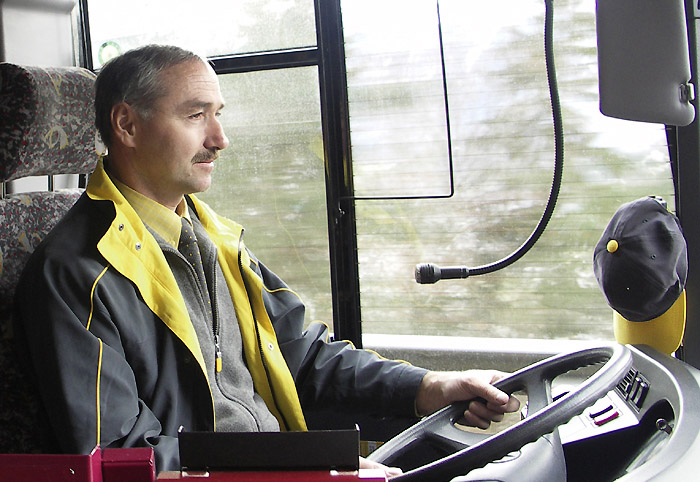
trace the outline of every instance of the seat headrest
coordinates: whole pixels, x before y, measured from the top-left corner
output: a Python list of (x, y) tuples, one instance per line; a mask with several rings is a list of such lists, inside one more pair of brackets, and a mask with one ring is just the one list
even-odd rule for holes
[(31, 176), (62, 174), (81, 174), (93, 172), (98, 157), (105, 151), (94, 124), (94, 107), (93, 103), (95, 74), (86, 69), (75, 67), (45, 68), (20, 66), (8, 63), (0, 63), (0, 182)]

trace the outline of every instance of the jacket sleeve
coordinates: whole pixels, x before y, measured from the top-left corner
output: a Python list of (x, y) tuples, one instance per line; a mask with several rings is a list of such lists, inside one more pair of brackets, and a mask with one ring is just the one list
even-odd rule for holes
[(157, 470), (178, 468), (177, 437), (162, 436), (160, 422), (148, 406), (139, 398), (134, 371), (126, 359), (121, 336), (103, 303), (96, 302), (93, 287), (101, 273), (97, 270), (87, 275), (92, 281), (86, 280), (86, 274), (76, 270), (74, 262), (51, 262), (35, 257), (26, 268), (17, 290), (15, 298), (16, 330), (27, 349), (28, 361), (33, 371), (50, 424), (62, 452), (88, 454), (98, 443), (102, 447), (120, 447), (149, 446), (154, 448)]
[(415, 399), (420, 382), (427, 371), (403, 362), (387, 360), (368, 350), (355, 349), (351, 343), (342, 341), (326, 342), (328, 327), (321, 323), (313, 323), (300, 337), (280, 345), (284, 353), (288, 355), (289, 364), (298, 386), (300, 398), (303, 406), (316, 408), (341, 407), (350, 412), (386, 416), (415, 416)]
[(328, 327), (321, 323), (314, 323), (303, 331), (305, 308), (298, 296), (286, 286), (283, 281), (263, 265), (257, 263), (268, 292), (264, 294), (266, 307), (273, 323), (280, 347), (295, 381), (302, 405), (305, 409), (314, 408), (343, 407), (346, 411), (376, 415), (415, 416), (415, 399), (419, 384), (427, 371), (404, 362), (387, 360), (372, 351), (356, 349), (351, 343), (342, 341), (328, 342)]

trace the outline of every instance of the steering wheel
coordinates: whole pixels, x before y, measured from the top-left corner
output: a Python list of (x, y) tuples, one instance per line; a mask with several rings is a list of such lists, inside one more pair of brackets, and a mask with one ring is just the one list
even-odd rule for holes
[[(522, 390), (526, 391), (528, 396), (528, 416), (524, 419), (499, 433), (488, 437), (459, 429), (454, 425), (467, 408), (469, 401), (455, 403), (422, 420), (390, 440), (371, 454), (368, 459), (389, 465), (402, 454), (420, 444), (430, 443), (448, 448), (455, 453), (392, 478), (392, 482), (419, 481), (423, 482), (448, 480), (495, 461), (533, 441), (554, 431), (556, 427), (567, 422), (607, 393), (625, 376), (632, 364), (632, 354), (625, 345), (614, 344), (551, 357), (524, 368), (493, 384), (507, 394)], [(600, 363), (605, 364), (575, 389), (553, 402), (551, 394), (551, 383), (557, 376), (576, 369)]]

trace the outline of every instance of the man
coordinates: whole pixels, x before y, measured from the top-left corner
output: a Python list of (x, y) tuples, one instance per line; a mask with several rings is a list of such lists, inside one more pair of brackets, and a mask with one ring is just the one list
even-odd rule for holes
[[(241, 226), (218, 215), (191, 194), (208, 189), (219, 152), (230, 144), (218, 119), (224, 104), (216, 74), (202, 58), (175, 47), (149, 46), (124, 54), (105, 65), (96, 82), (96, 124), (109, 151), (92, 175), (84, 195), (34, 253), (25, 270), (16, 297), (20, 330), (24, 333), (52, 429), (64, 452), (88, 453), (97, 443), (104, 447), (152, 446), (158, 470), (178, 469), (177, 431), (181, 427), (189, 431), (268, 431), (305, 429), (304, 409), (333, 406), (340, 409), (391, 414), (428, 414), (454, 401), (482, 397), (488, 404), (473, 402), (464, 416), (469, 424), (484, 427), (519, 407), (517, 401), (490, 385), (502, 375), (491, 371), (455, 373), (428, 372), (404, 363), (388, 361), (342, 342), (326, 343), (326, 325), (316, 324), (303, 331), (304, 307), (297, 295), (252, 255), (243, 243)], [(178, 248), (185, 241), (200, 252), (183, 255)]]

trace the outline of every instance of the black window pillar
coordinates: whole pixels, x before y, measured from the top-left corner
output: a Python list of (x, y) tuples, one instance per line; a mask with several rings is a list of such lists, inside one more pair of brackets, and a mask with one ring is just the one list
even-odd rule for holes
[(352, 341), (357, 347), (362, 347), (359, 278), (355, 221), (355, 209), (349, 134), (348, 100), (340, 0), (315, 0), (318, 47), (320, 51), (319, 75), (326, 170), (326, 183), (331, 271), (331, 281), (333, 294), (334, 338)]

